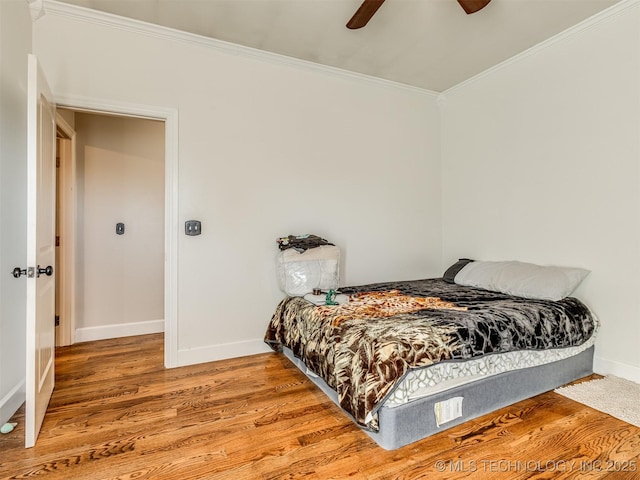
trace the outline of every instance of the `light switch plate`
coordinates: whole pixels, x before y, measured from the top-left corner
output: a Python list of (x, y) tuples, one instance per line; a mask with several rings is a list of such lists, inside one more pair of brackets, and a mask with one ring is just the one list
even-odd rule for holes
[(185, 235), (192, 236), (200, 235), (201, 233), (201, 222), (196, 220), (190, 220), (185, 222)]

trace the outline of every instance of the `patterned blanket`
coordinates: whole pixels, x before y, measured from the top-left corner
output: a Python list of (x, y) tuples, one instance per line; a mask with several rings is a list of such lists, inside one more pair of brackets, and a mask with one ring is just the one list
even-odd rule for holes
[(349, 296), (349, 302), (340, 305), (320, 306), (316, 309), (315, 314), (324, 318), (332, 318), (331, 326), (338, 326), (343, 320), (358, 320), (382, 318), (429, 309), (451, 309), (466, 310), (466, 307), (456, 307), (452, 302), (445, 302), (435, 297), (416, 297), (403, 294), (396, 290), (379, 292), (365, 292), (355, 293)]
[(491, 354), (520, 350), (540, 350), (577, 346), (588, 340), (595, 331), (595, 320), (585, 305), (578, 300), (570, 297), (557, 302), (542, 300), (531, 300), (483, 290), (446, 283), (439, 278), (341, 288), (341, 292), (351, 296), (352, 302), (337, 306), (316, 306), (299, 297), (287, 297), (278, 305), (265, 334), (265, 342), (278, 352), (285, 345), (316, 374), (337, 392), (340, 405), (362, 426), (377, 432), (377, 410), (409, 370), (426, 367), (437, 362), (465, 360)]

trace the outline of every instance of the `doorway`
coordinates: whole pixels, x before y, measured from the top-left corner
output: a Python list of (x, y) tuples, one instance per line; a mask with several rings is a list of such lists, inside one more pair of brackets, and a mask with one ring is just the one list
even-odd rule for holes
[(57, 345), (67, 345), (77, 342), (163, 332), (165, 325), (165, 122), (161, 120), (78, 110), (67, 108), (59, 111), (74, 133), (73, 141), (59, 128), (58, 148), (60, 160), (59, 175), (58, 247), (59, 253), (57, 312), (59, 322), (56, 331)]
[(178, 238), (180, 233), (178, 211), (178, 159), (179, 115), (177, 109), (168, 107), (152, 106), (94, 98), (63, 95), (57, 95), (56, 99), (58, 107), (80, 112), (113, 115), (123, 117), (135, 117), (158, 120), (164, 123), (164, 149), (165, 153), (164, 170), (165, 183), (164, 188), (164, 250), (165, 254), (164, 263), (164, 363), (166, 368), (181, 366), (178, 357)]
[[(75, 270), (76, 248), (76, 209), (75, 132), (72, 127), (73, 121), (73, 113), (58, 110), (56, 116), (56, 231), (55, 250), (56, 261), (55, 324), (55, 347), (75, 344)], [(63, 237), (65, 242), (60, 242)], [(59, 319), (63, 319), (62, 325)]]

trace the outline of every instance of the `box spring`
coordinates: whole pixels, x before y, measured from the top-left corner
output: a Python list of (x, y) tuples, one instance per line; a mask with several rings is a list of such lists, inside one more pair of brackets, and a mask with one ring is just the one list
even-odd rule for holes
[[(488, 377), (429, 396), (423, 397), (402, 405), (391, 408), (383, 406), (378, 410), (379, 420), (379, 432), (372, 432), (363, 429), (378, 445), (387, 450), (394, 450), (434, 434), (496, 410), (553, 389), (588, 375), (592, 373), (594, 346), (572, 357), (543, 365), (515, 370)], [(461, 416), (438, 427), (434, 411), (435, 404), (454, 397), (463, 397)], [(338, 404), (337, 394), (319, 377), (307, 374), (307, 369), (301, 360), (294, 357), (291, 351), (286, 347), (282, 350), (292, 362), (333, 401)]]

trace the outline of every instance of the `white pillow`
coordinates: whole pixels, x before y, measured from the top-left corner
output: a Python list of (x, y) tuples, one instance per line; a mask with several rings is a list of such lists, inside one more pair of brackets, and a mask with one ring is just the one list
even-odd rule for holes
[(590, 272), (589, 270), (578, 268), (550, 266), (541, 266), (533, 264), (514, 261), (477, 261), (466, 264), (455, 277), (455, 284), (476, 287), (531, 299), (560, 300), (570, 295)]

